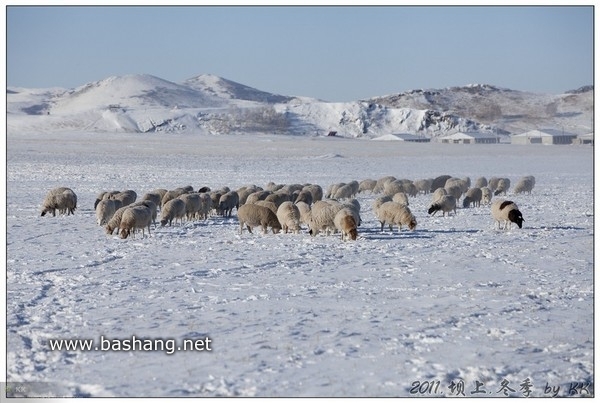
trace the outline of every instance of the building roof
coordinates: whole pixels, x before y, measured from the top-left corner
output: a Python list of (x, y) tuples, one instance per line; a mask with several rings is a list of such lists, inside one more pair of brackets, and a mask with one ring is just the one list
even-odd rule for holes
[(514, 137), (547, 137), (552, 136), (550, 137), (569, 136), (576, 137), (576, 134), (557, 129), (537, 129), (526, 132), (512, 136)]
[(455, 140), (464, 139), (479, 139), (498, 138), (498, 136), (492, 133), (472, 132), (456, 132), (456, 133), (449, 135), (441, 137), (443, 139), (457, 139)]

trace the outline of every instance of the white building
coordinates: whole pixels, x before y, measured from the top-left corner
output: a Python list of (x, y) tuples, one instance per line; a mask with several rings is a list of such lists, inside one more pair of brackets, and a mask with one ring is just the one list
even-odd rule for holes
[(458, 132), (451, 135), (446, 136), (438, 138), (438, 142), (450, 144), (495, 144), (499, 143), (499, 137), (496, 135), (491, 133), (469, 132)]
[(536, 129), (520, 134), (512, 136), (511, 141), (512, 144), (573, 144), (573, 141), (577, 138), (576, 134), (566, 132), (562, 130), (552, 129)]

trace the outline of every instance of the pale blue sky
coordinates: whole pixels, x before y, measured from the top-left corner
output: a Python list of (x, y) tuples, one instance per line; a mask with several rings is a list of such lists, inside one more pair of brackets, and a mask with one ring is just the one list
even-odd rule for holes
[(151, 74), (173, 82), (180, 82), (200, 74), (213, 74), (262, 90), (283, 95), (309, 96), (330, 101), (350, 101), (416, 89), (431, 89), (482, 83), (518, 90), (545, 93), (559, 93), (593, 83), (593, 7), (451, 6), (337, 7), (207, 7), (76, 7), (7, 7), (7, 85), (23, 87), (75, 87), (114, 75)]

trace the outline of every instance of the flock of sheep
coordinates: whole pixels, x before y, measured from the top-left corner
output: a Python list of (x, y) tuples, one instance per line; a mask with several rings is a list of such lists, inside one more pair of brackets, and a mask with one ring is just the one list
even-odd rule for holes
[[(192, 185), (171, 190), (159, 189), (146, 193), (138, 201), (136, 192), (132, 190), (102, 192), (97, 197), (94, 206), (98, 225), (105, 227), (106, 233), (112, 235), (116, 230), (123, 240), (140, 229), (144, 237), (146, 228), (150, 234), (151, 225), (157, 226), (157, 217), (160, 210), (160, 226), (184, 221), (205, 220), (212, 215), (230, 217), (236, 208), (240, 234), (246, 228), (251, 234), (254, 227), (261, 227), (266, 234), (270, 227), (274, 234), (280, 231), (298, 233), (304, 225), (313, 237), (322, 231), (327, 234), (340, 232), (342, 240), (356, 240), (361, 222), (361, 206), (355, 197), (358, 193), (367, 192), (380, 195), (373, 201), (373, 211), (381, 225), (382, 232), (387, 223), (391, 231), (395, 225), (400, 230), (404, 226), (411, 230), (416, 229), (417, 221), (409, 206), (409, 197), (432, 193), (432, 200), (427, 213), (434, 215), (441, 210), (443, 215), (456, 211), (459, 200), (463, 199), (463, 208), (491, 204), (491, 214), (499, 228), (508, 229), (515, 223), (521, 228), (524, 219), (516, 204), (509, 200), (499, 199), (492, 202), (492, 196), (506, 195), (511, 184), (509, 178), (478, 178), (472, 186), (469, 178), (459, 178), (443, 175), (434, 179), (410, 180), (388, 176), (375, 180), (371, 179), (333, 184), (324, 192), (321, 186), (314, 184), (302, 184), (279, 185), (268, 183), (264, 189), (255, 185), (245, 186), (233, 191), (227, 187), (211, 191), (207, 186), (194, 191)], [(49, 191), (42, 205), (42, 216), (48, 213), (73, 215), (77, 205), (77, 196), (70, 188), (60, 187)], [(514, 193), (531, 193), (535, 183), (534, 176), (524, 176), (513, 188)]]

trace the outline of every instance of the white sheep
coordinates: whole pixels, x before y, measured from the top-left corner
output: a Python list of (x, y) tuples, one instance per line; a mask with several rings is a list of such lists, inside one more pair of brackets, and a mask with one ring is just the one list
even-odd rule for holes
[(391, 196), (380, 196), (373, 201), (372, 206), (373, 211), (376, 212), (379, 208), (380, 206), (386, 202), (393, 201)]
[(463, 207), (468, 209), (471, 205), (479, 207), (481, 204), (482, 196), (482, 192), (481, 188), (475, 187), (471, 188), (469, 188), (465, 194), (465, 197), (463, 201)]
[(435, 215), (436, 212), (442, 210), (444, 217), (447, 212), (449, 216), (450, 211), (454, 211), (456, 215), (456, 198), (452, 195), (445, 195), (440, 199), (436, 201), (431, 204), (428, 210), (428, 214)]
[(441, 175), (433, 179), (432, 184), (430, 190), (430, 192), (435, 192), (436, 189), (444, 187), (448, 179), (453, 178), (449, 175)]
[(289, 194), (287, 189), (282, 188), (282, 189), (279, 190), (267, 196), (267, 197), (263, 200), (273, 202), (278, 208), (283, 202), (287, 201), (291, 201), (290, 192)]
[(497, 184), (496, 191), (495, 189), (494, 195), (498, 196), (498, 195), (502, 194), (506, 195), (511, 183), (509, 179), (507, 178), (500, 178)]
[(321, 186), (316, 184), (308, 184), (303, 187), (303, 190), (307, 190), (311, 192), (312, 196), (312, 203), (323, 199), (323, 190)]
[(431, 188), (433, 183), (433, 178), (428, 178), (424, 179), (420, 179), (413, 182), (416, 188), (418, 193), (420, 193), (427, 194), (431, 192)]
[(145, 228), (148, 228), (149, 235), (150, 237), (150, 225), (152, 221), (152, 213), (149, 207), (143, 206), (133, 206), (135, 207), (125, 206), (127, 207), (123, 213), (119, 227), (120, 238), (124, 239), (131, 235), (135, 236), (135, 229), (142, 229), (142, 236), (145, 236)]
[(239, 194), (235, 191), (229, 191), (221, 196), (219, 200), (218, 210), (219, 214), (225, 217), (230, 217), (232, 213), (233, 208), (239, 209)]
[[(269, 208), (272, 212), (276, 214), (278, 209), (278, 207), (274, 202), (265, 200), (259, 200), (251, 204), (260, 205)], [(245, 204), (249, 204), (251, 203), (247, 203)]]
[(498, 185), (499, 179), (501, 178), (493, 176), (495, 177), (491, 177), (488, 181), (488, 186), (492, 192), (492, 193), (495, 192), (496, 189)]
[(297, 201), (295, 204), (299, 211), (300, 215), (300, 223), (308, 226), (308, 222), (310, 215), (311, 208), (310, 207), (306, 202), (301, 201)]
[(187, 220), (191, 221), (199, 218), (198, 215), (201, 208), (201, 202), (200, 193), (184, 193), (176, 198), (183, 200), (185, 204), (185, 215)]
[(486, 187), (488, 186), (488, 182), (486, 178), (484, 177), (478, 177), (475, 182), (474, 187), (478, 187), (481, 188)]
[(373, 189), (373, 193), (377, 193), (375, 194), (381, 193), (384, 191), (384, 187), (387, 182), (395, 181), (396, 177), (389, 175), (378, 179), (374, 188)]
[(333, 198), (339, 188), (346, 185), (346, 183), (342, 182), (338, 183), (335, 183), (330, 185), (325, 195), (325, 198)]
[(176, 198), (183, 194), (188, 193), (184, 188), (175, 188), (177, 189), (170, 190), (166, 192), (163, 196), (161, 200), (161, 210), (163, 209), (167, 202)]
[(253, 204), (257, 201), (266, 199), (266, 197), (273, 193), (272, 192), (267, 190), (261, 190), (250, 194), (247, 198), (245, 203), (243, 204)]
[(112, 217), (118, 208), (122, 207), (120, 200), (109, 199), (107, 200), (100, 200), (96, 207), (95, 212), (98, 225), (106, 225)]
[(162, 198), (161, 194), (156, 191), (152, 191), (144, 194), (141, 199), (141, 201), (143, 201), (147, 200), (152, 201), (158, 208), (161, 204)]
[(338, 187), (334, 194), (331, 196), (335, 199), (343, 200), (344, 199), (348, 199), (352, 198), (355, 193), (354, 188), (349, 184), (345, 184), (339, 187)]
[(299, 208), (295, 204), (290, 201), (285, 201), (278, 207), (277, 211), (276, 216), (280, 223), (283, 231), (287, 234), (288, 230), (296, 234), (298, 234), (300, 230), (300, 217), (301, 217)]
[(199, 193), (200, 203), (200, 209), (198, 212), (198, 218), (205, 220), (207, 219), (212, 209), (212, 201), (209, 193)]
[(238, 194), (239, 200), (239, 204), (241, 205), (245, 204), (249, 195), (256, 192), (260, 191), (263, 189), (255, 185), (246, 185), (248, 186), (243, 186), (237, 189), (236, 191)]
[(334, 220), (336, 214), (343, 206), (341, 203), (326, 199), (326, 200), (319, 201), (312, 206), (308, 223), (311, 236), (316, 236), (321, 231), (325, 231), (327, 235), (336, 230)]
[(252, 228), (259, 226), (261, 226), (265, 235), (271, 226), (273, 234), (277, 234), (281, 229), (281, 225), (275, 213), (266, 207), (255, 204), (246, 204), (240, 206), (237, 214), (240, 227), (240, 234), (242, 234), (244, 226), (245, 225), (249, 232), (252, 233)]
[(535, 185), (535, 180), (534, 176), (525, 176), (520, 179), (515, 186), (513, 190), (515, 194), (526, 193), (531, 194), (532, 189)]
[(133, 190), (127, 190), (114, 194), (111, 195), (110, 198), (115, 200), (119, 200), (121, 202), (121, 206), (126, 206), (131, 204), (135, 202), (137, 198), (137, 193)]
[(392, 196), (392, 201), (396, 202), (403, 205), (408, 206), (409, 204), (409, 202), (407, 194), (403, 192), (398, 192)]
[(381, 224), (381, 231), (383, 231), (385, 224), (388, 224), (391, 232), (393, 229), (393, 225), (397, 225), (400, 232), (403, 225), (407, 226), (410, 230), (414, 230), (417, 225), (417, 220), (408, 207), (399, 203), (393, 201), (389, 201), (381, 205), (376, 212), (376, 215)]
[(491, 207), (491, 211), (492, 215), (495, 220), (495, 225), (499, 230), (503, 223), (502, 229), (512, 229), (512, 223), (516, 223), (520, 229), (522, 227), (522, 223), (525, 221), (522, 214), (519, 210), (517, 205), (512, 201), (502, 199), (498, 199), (493, 202)]
[(58, 210), (60, 214), (65, 214), (69, 215), (73, 214), (77, 206), (77, 196), (70, 188), (64, 187), (60, 187), (49, 190), (42, 204), (41, 216), (44, 216), (48, 213), (52, 213), (52, 217), (56, 216), (56, 210)]
[(161, 226), (165, 226), (167, 223), (171, 226), (174, 219), (176, 223), (178, 218), (181, 224), (184, 216), (185, 218), (186, 210), (185, 202), (181, 199), (175, 198), (166, 202), (163, 206), (161, 210)]
[(486, 205), (488, 205), (491, 203), (493, 195), (492, 194), (492, 190), (488, 187), (482, 187), (481, 189), (482, 193), (482, 197), (481, 202)]
[(110, 235), (114, 233), (115, 229), (119, 229), (121, 220), (123, 214), (126, 209), (131, 208), (131, 206), (125, 206), (118, 209), (117, 209), (108, 222), (105, 228), (106, 228), (106, 233)]
[(341, 237), (342, 241), (349, 237), (352, 240), (356, 240), (358, 235), (357, 228), (358, 224), (356, 221), (353, 210), (348, 208), (343, 208), (338, 211), (334, 217), (334, 224), (337, 230), (341, 231)]
[(373, 179), (363, 179), (359, 184), (359, 188), (358, 193), (367, 192), (373, 193), (373, 190), (377, 183), (377, 181)]
[(432, 199), (432, 203), (434, 203), (439, 200), (443, 197), (447, 195), (448, 193), (445, 188), (441, 187), (442, 188), (437, 188), (434, 192), (433, 190)]

